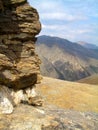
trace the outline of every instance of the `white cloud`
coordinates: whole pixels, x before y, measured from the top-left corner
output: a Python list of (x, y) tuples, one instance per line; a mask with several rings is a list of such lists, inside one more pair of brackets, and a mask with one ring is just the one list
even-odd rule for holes
[(97, 41), (96, 44), (98, 41), (98, 4), (98, 0), (85, 0), (87, 1), (79, 0), (40, 0), (27, 0), (38, 10), (40, 17), (40, 18), (42, 25), (42, 30), (40, 34), (45, 35), (49, 35), (56, 36), (68, 39), (73, 41), (84, 40), (87, 42), (90, 41)]
[(52, 13), (43, 13), (42, 12), (41, 17), (44, 21), (44, 19), (51, 20), (58, 20), (62, 21), (62, 20), (66, 21), (70, 21), (81, 20), (85, 20), (88, 18), (84, 16), (73, 15), (60, 12), (54, 12)]
[(43, 25), (42, 23), (42, 29), (49, 29), (53, 30), (58, 28), (58, 25)]
[(48, 11), (52, 12), (51, 11), (60, 9), (60, 5), (59, 2), (54, 1), (50, 1), (52, 0), (46, 2), (46, 0), (42, 2), (39, 2), (41, 3), (37, 6), (39, 6), (40, 9), (41, 7), (41, 11), (45, 11), (50, 12)]
[[(36, 4), (33, 6), (37, 8), (39, 13), (40, 13), (40, 18), (43, 20), (63, 20), (70, 21), (81, 20), (85, 20), (88, 18), (85, 16), (85, 12), (84, 14), (79, 14), (79, 12), (78, 10), (77, 13), (75, 8), (70, 8), (70, 11), (68, 7), (69, 7), (69, 6), (67, 2), (69, 2), (69, 0), (64, 2), (65, 1), (59, 0), (48, 0), (50, 1), (46, 0), (42, 0), (42, 2), (39, 1), (41, 0), (36, 0), (38, 1), (33, 2), (36, 3)], [(30, 2), (30, 3), (34, 3), (30, 0), (29, 0)]]
[(92, 38), (93, 40), (92, 32), (93, 32), (91, 27), (90, 29), (87, 25), (87, 28), (81, 28), (83, 27), (75, 28), (72, 26), (71, 27), (69, 23), (69, 25), (64, 24), (66, 25), (62, 24), (63, 25), (55, 24), (56, 25), (52, 24), (54, 25), (44, 24), (42, 26), (42, 31), (40, 35), (45, 35), (46, 34), (47, 35), (56, 36), (70, 40), (74, 42), (77, 41), (82, 40), (83, 42), (83, 40), (88, 42), (87, 39), (90, 39), (90, 42)]
[(42, 24), (42, 28), (44, 31), (44, 29), (53, 31), (54, 30), (58, 32), (61, 31), (69, 30), (69, 27), (67, 25), (61, 24), (63, 25), (59, 24), (51, 24), (53, 25), (46, 24)]
[(77, 29), (75, 30), (70, 31), (70, 33), (81, 34), (89, 33), (93, 31), (90, 29)]
[(73, 33), (78, 34), (82, 34), (89, 33), (93, 31), (93, 28), (92, 28), (88, 26), (86, 27), (85, 25), (84, 28), (80, 26), (79, 28), (77, 25), (78, 28), (75, 27), (75, 29), (72, 25), (68, 24), (63, 25), (65, 24), (54, 24), (56, 23), (49, 25), (51, 24), (46, 23), (48, 24), (42, 24), (42, 29), (47, 29), (52, 30), (57, 29), (55, 30), (59, 32), (60, 31), (64, 32), (62, 31), (67, 31), (67, 33), (70, 33), (75, 34)]

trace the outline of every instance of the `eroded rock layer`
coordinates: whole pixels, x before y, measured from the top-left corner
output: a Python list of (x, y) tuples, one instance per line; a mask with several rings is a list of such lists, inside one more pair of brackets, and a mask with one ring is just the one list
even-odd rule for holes
[(39, 17), (37, 11), (27, 3), (27, 0), (0, 0), (0, 84), (3, 85), (16, 89), (20, 89), (30, 87), (34, 84), (40, 81), (40, 74), (39, 67), (40, 61), (38, 57), (35, 53), (35, 45), (34, 45), (36, 40), (35, 36), (40, 32), (41, 26), (39, 21)]

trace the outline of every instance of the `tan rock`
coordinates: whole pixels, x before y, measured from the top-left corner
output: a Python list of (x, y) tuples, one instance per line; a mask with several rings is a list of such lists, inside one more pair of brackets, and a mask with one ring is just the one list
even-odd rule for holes
[(39, 82), (40, 82), (41, 79), (37, 77), (40, 77), (40, 66), (39, 68), (40, 62), (39, 58), (36, 54), (34, 50), (35, 50), (35, 45), (34, 45), (36, 40), (35, 35), (36, 35), (40, 32), (41, 28), (41, 25), (39, 21), (39, 17), (37, 11), (37, 10), (30, 6), (29, 5), (26, 0), (1, 0), (0, 3), (1, 10), (4, 5), (4, 13), (0, 12), (0, 84), (2, 84), (12, 88), (17, 89), (27, 88)]
[(37, 96), (33, 97), (32, 96), (28, 98), (28, 104), (35, 106), (42, 106), (43, 104), (43, 100), (41, 96)]

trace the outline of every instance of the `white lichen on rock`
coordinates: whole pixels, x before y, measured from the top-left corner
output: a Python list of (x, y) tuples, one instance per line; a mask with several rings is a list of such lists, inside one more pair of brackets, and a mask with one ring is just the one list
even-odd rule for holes
[(13, 108), (14, 104), (12, 100), (12, 96), (11, 98), (10, 93), (9, 88), (8, 88), (4, 86), (0, 86), (0, 114), (9, 114), (13, 112)]

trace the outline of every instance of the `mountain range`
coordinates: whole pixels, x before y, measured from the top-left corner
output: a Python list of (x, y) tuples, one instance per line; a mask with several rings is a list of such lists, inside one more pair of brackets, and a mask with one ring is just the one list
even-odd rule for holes
[(86, 48), (93, 49), (97, 50), (96, 49), (98, 50), (98, 46), (97, 46), (94, 44), (89, 43), (81, 41), (78, 41), (80, 42), (76, 42), (79, 44), (85, 47)]
[(60, 79), (65, 80), (74, 81), (87, 77), (96, 73), (98, 73), (98, 53), (97, 48), (95, 52), (95, 48), (91, 49), (91, 48), (85, 46), (78, 43), (72, 42), (68, 40), (62, 38), (56, 37), (47, 36), (43, 35), (44, 36), (39, 36), (36, 43), (36, 51), (38, 54), (42, 62), (41, 67), (40, 65), (42, 75), (46, 76)]

